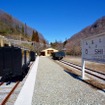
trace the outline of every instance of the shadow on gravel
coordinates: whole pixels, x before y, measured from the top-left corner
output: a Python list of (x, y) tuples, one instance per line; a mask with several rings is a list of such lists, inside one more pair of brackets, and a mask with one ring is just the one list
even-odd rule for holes
[(64, 69), (65, 72), (74, 78), (79, 80), (93, 87), (93, 88), (98, 89), (103, 92), (105, 93), (105, 90), (101, 88), (96, 86), (85, 80), (82, 80), (82, 78), (80, 76), (73, 73), (69, 72), (65, 70)]
[(73, 73), (69, 72), (65, 70), (64, 71), (74, 78), (82, 81), (81, 77)]

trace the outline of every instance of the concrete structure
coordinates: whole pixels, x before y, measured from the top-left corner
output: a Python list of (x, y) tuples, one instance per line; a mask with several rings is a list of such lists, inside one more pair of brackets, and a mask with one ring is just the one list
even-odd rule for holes
[(54, 52), (58, 52), (58, 50), (52, 48), (48, 48), (46, 49), (41, 51), (40, 54), (41, 55), (46, 56), (50, 56), (52, 52), (53, 53)]
[(14, 105), (24, 105), (22, 104), (27, 105), (32, 105), (31, 102), (32, 102), (32, 98), (35, 84), (36, 79), (37, 69), (39, 61), (39, 57), (37, 57), (31, 68), (31, 71), (28, 76), (25, 82), (25, 83), (22, 88), (18, 96), (17, 100), (16, 100)]
[(4, 36), (0, 35), (0, 47), (9, 46), (11, 46), (11, 42)]
[(0, 35), (0, 47), (3, 47), (4, 45), (4, 39), (3, 41), (4, 38), (5, 37)]

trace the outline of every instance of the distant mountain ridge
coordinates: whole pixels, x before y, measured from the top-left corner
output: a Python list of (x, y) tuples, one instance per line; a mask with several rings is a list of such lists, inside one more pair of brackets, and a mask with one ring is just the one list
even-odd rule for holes
[(81, 53), (81, 40), (88, 37), (97, 35), (98, 34), (105, 32), (105, 16), (101, 17), (100, 19), (96, 20), (96, 22), (89, 26), (88, 26), (79, 32), (75, 34), (70, 38), (66, 41), (65, 47), (68, 51), (71, 55), (72, 54), (74, 53), (74, 55), (80, 55)]
[[(15, 34), (15, 37), (20, 37), (18, 35), (22, 34), (20, 35), (23, 37), (31, 37), (34, 30), (36, 32), (37, 31), (40, 38), (40, 39), (45, 40), (43, 35), (41, 33), (34, 29), (30, 27), (26, 24), (23, 23), (17, 19), (13, 17), (7, 13), (1, 10), (0, 11), (0, 34), (2, 35), (6, 35), (8, 37), (9, 36), (10, 37), (14, 37)], [(26, 36), (23, 35), (26, 34)]]

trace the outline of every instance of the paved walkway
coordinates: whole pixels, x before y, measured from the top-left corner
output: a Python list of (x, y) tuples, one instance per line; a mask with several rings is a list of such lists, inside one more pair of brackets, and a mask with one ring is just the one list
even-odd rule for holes
[(105, 105), (105, 93), (103, 93), (103, 94), (99, 92), (95, 89), (88, 85), (78, 79), (74, 78), (72, 74), (71, 75), (64, 71), (65, 70), (53, 61), (46, 57), (40, 57), (39, 59), (39, 63), (37, 73), (35, 85), (33, 97), (32, 101), (32, 105)]

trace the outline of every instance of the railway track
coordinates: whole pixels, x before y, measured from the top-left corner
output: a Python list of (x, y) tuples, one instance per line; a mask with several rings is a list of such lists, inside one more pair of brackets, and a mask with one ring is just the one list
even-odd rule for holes
[[(16, 82), (14, 85), (13, 83), (11, 87), (10, 85), (6, 87), (5, 88), (2, 84), (3, 87), (2, 88), (0, 100), (1, 100), (0, 103), (0, 105), (5, 105), (8, 100), (13, 93), (16, 89), (20, 82)], [(4, 92), (3, 90), (4, 87)], [(0, 88), (1, 88), (1, 87), (0, 86)], [(3, 95), (3, 93), (4, 93), (4, 94)]]
[[(5, 105), (8, 101), (11, 96), (14, 95), (14, 90), (15, 91), (17, 91), (17, 88), (20, 83), (20, 81), (19, 81), (15, 83), (12, 82), (10, 85), (5, 85), (9, 83), (1, 82), (0, 83), (0, 105)], [(31, 68), (33, 63), (34, 62), (30, 63), (29, 68)], [(24, 84), (25, 80), (26, 79), (23, 80), (24, 82), (20, 84)], [(16, 95), (17, 93), (18, 92), (15, 93)], [(14, 100), (13, 98), (12, 100)], [(19, 86), (19, 88), (20, 88), (20, 87)], [(18, 90), (19, 90), (19, 89), (18, 88)]]
[[(85, 73), (89, 74), (90, 76), (94, 76), (96, 78), (101, 80), (105, 82), (105, 73), (104, 73), (97, 71), (87, 68), (85, 68)], [(83, 70), (80, 68), (82, 67), (75, 64), (62, 60), (58, 61), (64, 64), (72, 67), (80, 71)]]

